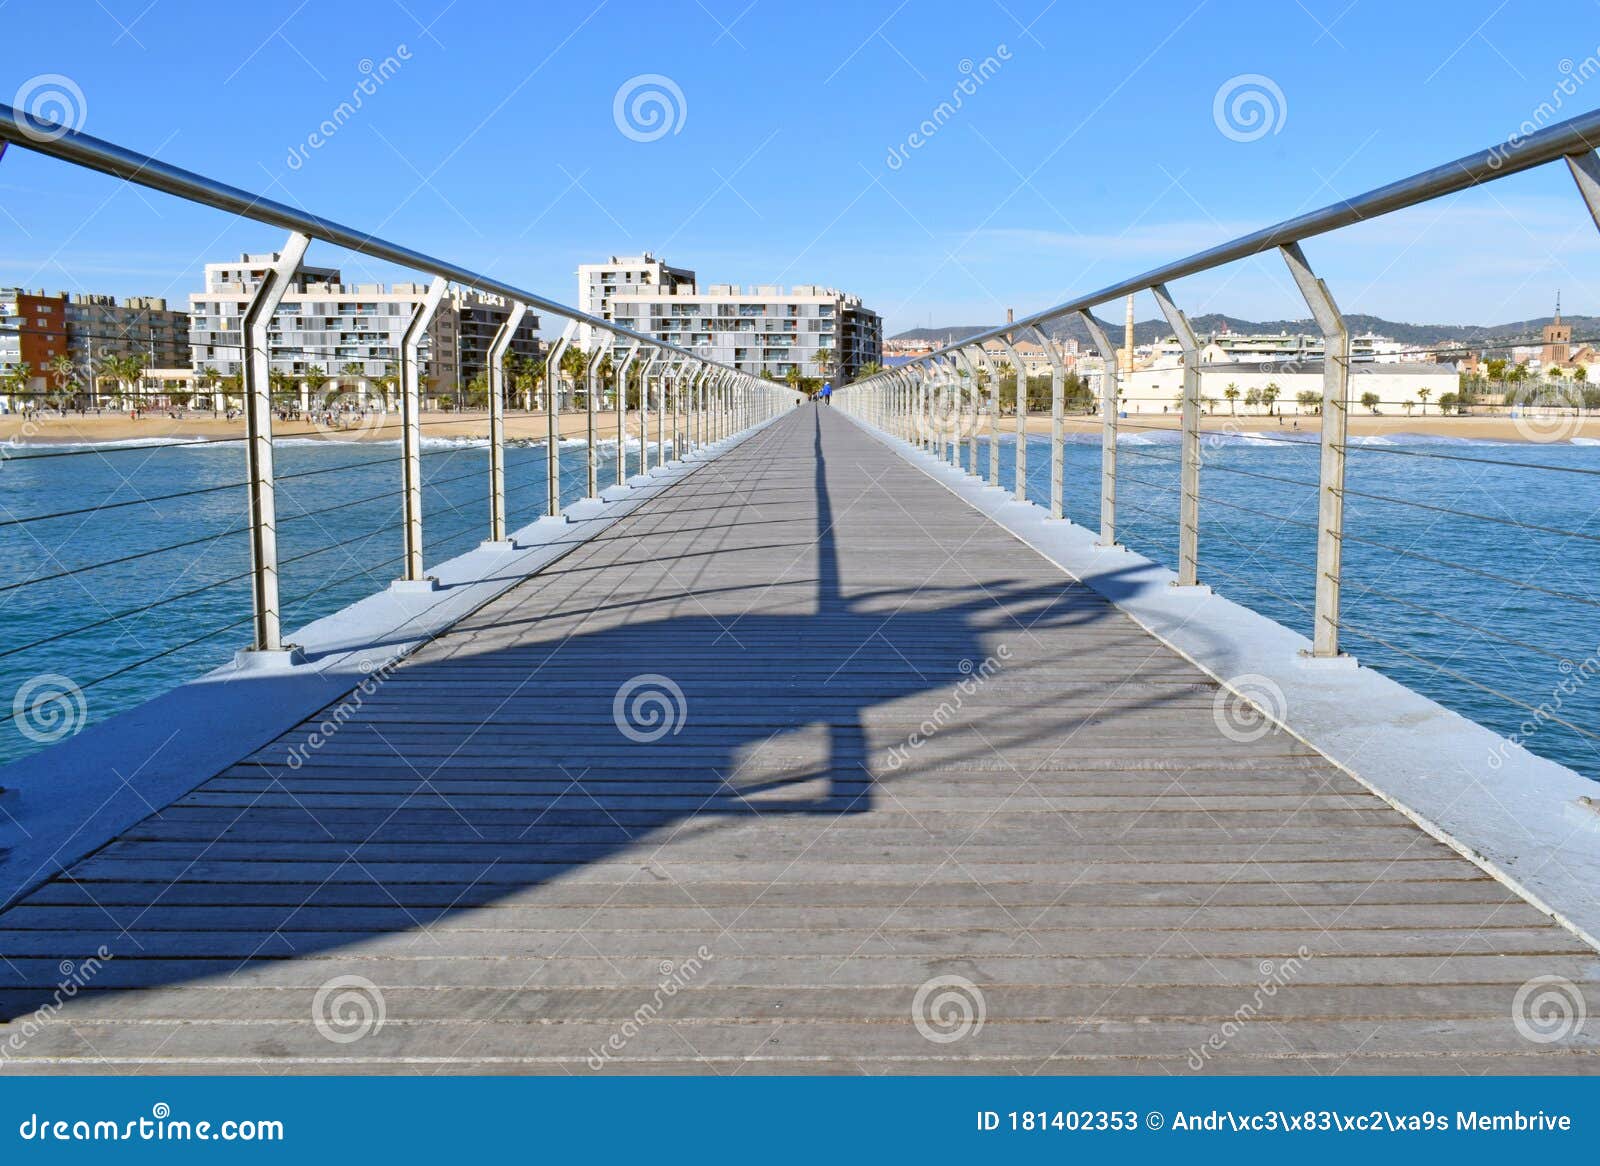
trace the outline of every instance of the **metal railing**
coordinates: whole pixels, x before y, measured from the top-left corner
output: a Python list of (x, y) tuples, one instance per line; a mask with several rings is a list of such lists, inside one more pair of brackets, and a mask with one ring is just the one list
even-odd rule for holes
[[(1595, 111), (1232, 240), (1015, 321), (974, 334), (852, 384), (839, 394), (841, 405), (865, 422), (959, 464), (958, 432), (970, 425), (969, 472), (978, 472), (978, 432), (985, 429), (989, 446), (988, 483), (1000, 485), (999, 393), (1002, 362), (1009, 362), (1018, 383), (1013, 486), (1018, 499), (1027, 498), (1027, 373), (1014, 345), (1024, 337), (1041, 345), (1050, 368), (1052, 417), (1049, 511), (1052, 518), (1063, 518), (1063, 397), (1069, 362), (1043, 326), (1073, 315), (1084, 325), (1105, 368), (1100, 377), (1099, 542), (1107, 548), (1118, 546), (1119, 424), (1119, 353), (1090, 309), (1143, 291), (1152, 292), (1181, 349), (1182, 371), (1177, 479), (1177, 586), (1200, 585), (1202, 414), (1200, 344), (1187, 317), (1168, 291), (1168, 283), (1276, 249), (1324, 339), (1319, 454), (1316, 489), (1314, 595), (1310, 613), (1313, 658), (1339, 658), (1341, 629), (1356, 631), (1341, 618), (1342, 557), (1345, 544), (1346, 475), (1351, 347), (1348, 327), (1327, 285), (1317, 277), (1299, 246), (1303, 240), (1564, 159), (1592, 218), (1600, 225), (1600, 113)], [(1559, 532), (1579, 539), (1592, 537), (1581, 532)]]
[[(246, 472), (244, 480), (172, 494), (170, 499), (243, 488), (248, 502), (244, 521), (232, 529), (50, 574), (53, 579), (162, 555), (209, 539), (243, 535), (249, 542), (249, 570), (223, 582), (250, 577), (251, 614), (208, 634), (220, 634), (249, 623), (254, 630), (249, 650), (266, 663), (296, 659), (293, 646), (283, 644), (280, 586), (280, 561), (277, 488), (286, 478), (274, 471), (272, 361), (280, 346), (269, 344), (268, 329), (313, 240), (426, 274), (433, 280), (407, 325), (398, 362), (400, 451), (399, 460), (402, 543), (398, 589), (431, 589), (436, 582), (423, 571), (423, 491), (444, 484), (424, 477), (422, 457), (422, 342), (450, 283), (503, 297), (511, 307), (488, 352), (488, 543), (505, 544), (508, 533), (505, 410), (508, 355), (515, 332), (530, 310), (564, 319), (568, 326), (547, 357), (543, 379), (547, 428), (545, 514), (561, 519), (560, 422), (564, 382), (587, 397), (587, 496), (599, 496), (600, 400), (609, 392), (615, 406), (616, 486), (627, 486), (626, 402), (631, 386), (639, 398), (639, 473), (652, 472), (650, 422), (656, 425), (654, 467), (659, 468), (760, 423), (782, 410), (795, 395), (783, 386), (463, 267), (0, 104), (0, 165), (9, 144), (288, 232), (287, 240), (243, 309), (239, 390), (245, 421)], [(9, 519), (3, 525), (21, 525), (120, 506), (159, 503), (159, 495)], [(580, 326), (591, 339), (576, 378), (562, 371), (562, 363)], [(613, 369), (604, 367), (616, 345), (627, 345), (626, 358)], [(304, 471), (315, 474), (378, 464), (365, 461)], [(394, 495), (389, 490), (327, 508), (338, 509)], [(65, 456), (45, 451), (16, 458)], [(93, 626), (135, 614), (123, 611)], [(649, 354), (634, 374), (636, 356)], [(43, 575), (7, 587), (43, 581)], [(162, 657), (187, 645), (164, 649)]]

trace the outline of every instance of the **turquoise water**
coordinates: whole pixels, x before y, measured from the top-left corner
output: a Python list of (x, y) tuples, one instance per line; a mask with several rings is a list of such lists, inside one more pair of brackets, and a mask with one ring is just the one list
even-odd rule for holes
[[(93, 723), (228, 661), (250, 638), (249, 547), (245, 531), (244, 450), (240, 442), (193, 442), (78, 454), (72, 447), (32, 447), (0, 461), (0, 753), (0, 762), (37, 750), (62, 722)], [(401, 572), (399, 443), (290, 440), (275, 443), (282, 624), (286, 632), (382, 589)], [(427, 567), (471, 549), (487, 536), (487, 446), (483, 441), (424, 440), (424, 560)], [(537, 519), (545, 510), (546, 458), (544, 444), (512, 445), (506, 451), (507, 511), (511, 530)], [(79, 709), (40, 706), (29, 737), (14, 710), (16, 693), (40, 675), (53, 678), (32, 689), (32, 703), (70, 683), (83, 692)], [(563, 500), (570, 503), (587, 492), (583, 443), (568, 441), (562, 447)], [(601, 486), (615, 481), (615, 443), (599, 445)], [(87, 568), (178, 544), (189, 544), (115, 565)], [(639, 472), (637, 443), (628, 447), (629, 473)], [(63, 516), (19, 523), (21, 517), (55, 514)]]
[[(1398, 435), (1356, 443), (1349, 458), (1344, 579), (1345, 646), (1365, 663), (1591, 777), (1600, 777), (1600, 754), (1594, 740), (1550, 720), (1525, 733), (1531, 713), (1506, 697), (1594, 731), (1600, 720), (1600, 627), (1600, 446), (1518, 444)], [(40, 675), (59, 675), (80, 688), (88, 721), (102, 720), (227, 660), (249, 637), (248, 547), (244, 531), (243, 448), (239, 443), (191, 443), (29, 460), (39, 446), (0, 462), (0, 704)], [(400, 568), (397, 444), (305, 441), (277, 445), (284, 628), (292, 629), (386, 586)], [(1299, 441), (1236, 435), (1207, 443), (1202, 481), (1201, 578), (1222, 593), (1307, 635), (1311, 630), (1317, 449), (1309, 432)], [(487, 451), (482, 442), (427, 441), (424, 453), (425, 561), (429, 566), (470, 549), (487, 533)], [(1176, 563), (1177, 435), (1134, 431), (1121, 441), (1120, 540), (1170, 567)], [(507, 450), (508, 512), (513, 528), (544, 512), (545, 452), (541, 444)], [(1099, 448), (1085, 435), (1065, 444), (1067, 516), (1097, 526)], [(564, 500), (582, 497), (586, 482), (582, 443), (566, 442), (562, 459)], [(1049, 441), (1029, 439), (1029, 494), (1048, 502)], [(7, 714), (0, 721), (0, 761), (42, 748)], [(614, 480), (614, 444), (599, 447), (601, 483)], [(180, 543), (191, 545), (97, 570), (83, 568)], [(1002, 482), (1010, 484), (1015, 443), (1001, 439)], [(63, 517), (17, 524), (17, 517), (57, 513)], [(987, 473), (987, 444), (980, 441), (979, 465)]]

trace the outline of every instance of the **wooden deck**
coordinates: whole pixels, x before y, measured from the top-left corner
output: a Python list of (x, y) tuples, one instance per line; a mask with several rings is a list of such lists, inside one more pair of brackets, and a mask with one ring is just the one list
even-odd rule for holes
[[(1214, 720), (1215, 684), (1097, 597), (842, 417), (808, 406), (754, 436), (414, 656), (312, 749), (310, 721), (150, 817), (0, 918), (0, 1049), (72, 973), (88, 984), (4, 1055), (0, 1071), (151, 1072), (1086, 1072), (1595, 1072), (1598, 1021), (1550, 1044), (1529, 1040), (1512, 1021), (1517, 990), (1533, 977), (1563, 976), (1600, 1015), (1597, 954), (1285, 733), (1231, 741)], [(644, 742), (620, 732), (613, 708), (620, 687), (652, 673), (678, 731)], [(961, 1000), (983, 1019), (963, 1035), (959, 1021)]]

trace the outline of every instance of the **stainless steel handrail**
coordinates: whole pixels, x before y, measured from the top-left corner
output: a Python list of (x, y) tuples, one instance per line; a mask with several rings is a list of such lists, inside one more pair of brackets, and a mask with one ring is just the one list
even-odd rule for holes
[(374, 258), (525, 303), (531, 308), (661, 349), (684, 353), (699, 363), (728, 367), (692, 352), (536, 294), (496, 278), (399, 245), (369, 233), (247, 191), (82, 132), (32, 118), (9, 105), (0, 102), (0, 141), (117, 177), (125, 181), (329, 243)]
[(1593, 111), (1505, 144), (1497, 145), (1234, 239), (998, 327), (975, 334), (907, 363), (922, 363), (951, 348), (980, 344), (1036, 325), (1292, 243), (1381, 216), (1574, 155), (1587, 155), (1600, 146), (1600, 111)]

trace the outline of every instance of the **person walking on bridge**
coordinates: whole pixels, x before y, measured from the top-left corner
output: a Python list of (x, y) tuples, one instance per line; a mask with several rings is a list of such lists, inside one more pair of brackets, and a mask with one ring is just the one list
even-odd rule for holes
[(825, 382), (820, 393), (823, 405), (831, 406), (831, 401), (832, 391), (831, 382)]

